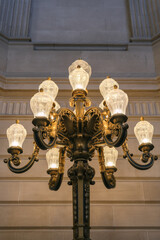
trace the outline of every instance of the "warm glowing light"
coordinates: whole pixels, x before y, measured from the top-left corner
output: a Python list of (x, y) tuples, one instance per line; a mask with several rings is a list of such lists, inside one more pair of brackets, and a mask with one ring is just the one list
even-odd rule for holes
[(72, 63), (68, 70), (69, 70), (69, 80), (71, 85), (73, 89), (73, 90), (80, 89), (86, 90), (86, 88), (88, 84), (91, 73), (91, 69), (90, 65), (86, 62), (82, 60), (76, 60), (76, 61)]
[(31, 109), (34, 115), (34, 117), (44, 117), (48, 118), (50, 111), (52, 107), (53, 101), (51, 97), (46, 93), (42, 91), (41, 91), (37, 93), (31, 98), (30, 103)]
[(59, 167), (59, 148), (53, 148), (49, 150), (46, 154), (46, 158), (48, 165), (48, 169), (58, 169)]
[(12, 143), (11, 141), (11, 146), (15, 146), (18, 147), (19, 146), (19, 142), (17, 141), (13, 141)]
[(42, 82), (39, 87), (39, 91), (40, 89), (44, 89), (42, 90), (49, 95), (52, 99), (54, 101), (58, 93), (58, 86), (54, 83), (55, 82), (50, 79), (52, 78), (48, 78), (48, 79)]
[(153, 125), (152, 125), (147, 121), (143, 120), (143, 117), (142, 120), (137, 123), (134, 129), (134, 132), (140, 145), (144, 143), (144, 144), (147, 143), (151, 143), (152, 145), (152, 140), (154, 129)]
[(110, 91), (114, 89), (114, 85), (115, 86), (118, 88), (119, 88), (119, 84), (112, 78), (108, 77), (107, 78), (103, 80), (99, 86), (99, 88), (100, 92), (104, 99), (106, 99), (107, 96)]
[(7, 130), (7, 136), (9, 143), (9, 147), (21, 147), (22, 149), (22, 145), (26, 137), (27, 133), (26, 129), (22, 126), (24, 125), (19, 124), (19, 121), (17, 121), (17, 123), (11, 125)]
[(116, 163), (118, 156), (118, 152), (114, 147), (110, 147), (106, 146), (104, 148), (104, 152), (105, 166), (108, 167), (116, 167)]
[(110, 161), (108, 161), (106, 165), (106, 168), (108, 166), (109, 167), (114, 166), (114, 163)]
[(117, 114), (117, 113), (121, 114), (125, 114), (126, 113), (126, 109), (128, 104), (128, 98), (127, 94), (123, 91), (117, 88), (116, 88), (112, 90), (107, 94), (106, 100), (105, 98), (108, 107), (111, 113), (111, 115)]

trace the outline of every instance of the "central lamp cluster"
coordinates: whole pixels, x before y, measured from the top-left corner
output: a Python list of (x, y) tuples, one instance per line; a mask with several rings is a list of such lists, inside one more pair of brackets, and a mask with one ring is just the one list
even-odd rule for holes
[(152, 143), (153, 129), (152, 125), (142, 117), (140, 122), (137, 123), (134, 129), (135, 134), (139, 142), (139, 149), (142, 153), (140, 160), (141, 164), (134, 161), (129, 151), (127, 141), (127, 132), (128, 126), (127, 122), (126, 110), (128, 103), (128, 95), (119, 89), (119, 84), (113, 79), (109, 77), (103, 80), (100, 86), (100, 91), (104, 99), (98, 107), (90, 107), (91, 103), (87, 96), (87, 86), (91, 73), (91, 68), (88, 63), (82, 60), (76, 60), (69, 68), (69, 79), (73, 89), (72, 96), (70, 103), (72, 110), (67, 108), (60, 108), (59, 104), (55, 101), (58, 91), (58, 87), (50, 78), (41, 83), (39, 87), (39, 92), (34, 95), (29, 102), (34, 115), (33, 124), (34, 148), (33, 153), (28, 162), (25, 166), (19, 167), (21, 161), (19, 155), (23, 152), (22, 145), (27, 134), (26, 130), (18, 121), (7, 129), (7, 135), (9, 142), (8, 153), (12, 154), (9, 158), (4, 160), (7, 164), (10, 170), (15, 173), (21, 173), (30, 169), (38, 157), (39, 149), (48, 150), (46, 157), (48, 164), (48, 168), (47, 173), (50, 174), (49, 187), (52, 190), (58, 190), (61, 185), (64, 173), (65, 153), (74, 164), (68, 170), (69, 183), (73, 188), (73, 240), (81, 239), (86, 240), (90, 240), (90, 222), (89, 218), (90, 208), (90, 184), (94, 184), (93, 178), (95, 174), (95, 170), (89, 164), (97, 150), (101, 176), (105, 187), (109, 189), (115, 187), (116, 183), (114, 172), (117, 170), (116, 163), (118, 156), (118, 152), (116, 148), (122, 146), (124, 157), (128, 159), (129, 163), (136, 168), (142, 170), (149, 169), (158, 158), (149, 152), (154, 148)]
[[(87, 93), (86, 89), (91, 75), (91, 68), (89, 64), (82, 60), (76, 60), (69, 68), (69, 77), (70, 83), (73, 89), (73, 97), (70, 102), (70, 105), (75, 108), (72, 118), (75, 118), (77, 121), (84, 118), (88, 112), (92, 117), (93, 122), (93, 114), (95, 118), (99, 118), (98, 120), (103, 126), (100, 127), (101, 132), (101, 137), (97, 137), (98, 143), (94, 142), (95, 148), (99, 148), (104, 147), (103, 156), (104, 158), (105, 168), (114, 168), (116, 171), (116, 161), (118, 157), (118, 151), (114, 148), (122, 145), (125, 155), (130, 159), (131, 155), (127, 154), (128, 150), (126, 152), (126, 130), (129, 125), (122, 125), (127, 121), (126, 110), (128, 103), (128, 97), (126, 93), (119, 89), (119, 84), (112, 78), (108, 77), (101, 82), (99, 89), (104, 99), (99, 106), (101, 108), (95, 111), (99, 111), (99, 115), (94, 115), (94, 111), (92, 108), (90, 113), (88, 110), (86, 114), (85, 106), (90, 107), (90, 102), (86, 97)], [(37, 93), (31, 98), (30, 103), (31, 109), (34, 115), (33, 124), (37, 127), (43, 129), (41, 132), (41, 136), (37, 133), (37, 129), (33, 129), (36, 145), (42, 149), (51, 149), (47, 152), (46, 157), (48, 164), (48, 169), (53, 169), (57, 170), (59, 167), (59, 148), (62, 144), (55, 141), (56, 135), (58, 136), (58, 127), (60, 109), (60, 105), (55, 100), (58, 93), (58, 86), (49, 78), (42, 82), (39, 87), (39, 92)], [(7, 135), (9, 143), (9, 147), (8, 152), (12, 154), (12, 161), (16, 166), (21, 161), (14, 160), (14, 156), (17, 160), (17, 155), (23, 152), (22, 145), (27, 134), (25, 128), (17, 120), (16, 124), (11, 125), (7, 130)], [(141, 121), (135, 126), (134, 131), (140, 145), (139, 149), (143, 151), (143, 149), (147, 149), (148, 153), (153, 149), (152, 141), (153, 131), (153, 126), (142, 118)], [(49, 138), (50, 141), (48, 145), (43, 143), (39, 138)], [(111, 136), (113, 135), (117, 136), (118, 141), (112, 141)], [(92, 137), (94, 141), (97, 134), (96, 130)], [(124, 128), (120, 132), (120, 126)], [(71, 126), (67, 125), (70, 129)], [(104, 140), (101, 140), (103, 136)]]

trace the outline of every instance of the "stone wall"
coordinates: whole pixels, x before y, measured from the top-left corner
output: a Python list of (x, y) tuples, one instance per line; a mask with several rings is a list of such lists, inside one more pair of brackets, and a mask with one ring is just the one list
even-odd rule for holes
[[(129, 143), (130, 151), (134, 153), (135, 160), (139, 159), (138, 143), (134, 135), (133, 129), (142, 114), (155, 128), (153, 142), (155, 146), (154, 153), (159, 155), (160, 135), (160, 49), (159, 34), (160, 24), (159, 20), (160, 6), (160, 0), (91, 0), (84, 1), (62, 0), (0, 0), (0, 124), (0, 228), (0, 239), (7, 240), (24, 240), (37, 239), (56, 240), (60, 239), (65, 240), (72, 239), (72, 187), (67, 185), (67, 170), (71, 164), (67, 158), (66, 163), (64, 180), (59, 191), (53, 192), (48, 189), (47, 164), (45, 158), (45, 152), (40, 151), (39, 160), (27, 173), (16, 175), (9, 171), (3, 159), (8, 157), (7, 148), (6, 129), (18, 118), (27, 130), (27, 137), (24, 143), (24, 152), (22, 158), (25, 164), (32, 151), (32, 114), (29, 104), (30, 98), (37, 90), (40, 83), (50, 75), (60, 88), (57, 100), (62, 107), (69, 107), (68, 101), (71, 95), (71, 89), (68, 79), (68, 66), (77, 59), (82, 58), (92, 66), (92, 75), (88, 87), (89, 93), (93, 106), (98, 106), (102, 99), (98, 89), (101, 81), (108, 75), (116, 79), (120, 86), (129, 96), (129, 103), (127, 111), (129, 127)], [(122, 156), (122, 149), (118, 148), (119, 154), (117, 165), (118, 170), (115, 175), (117, 179), (117, 185), (115, 189), (109, 190), (105, 189), (101, 180), (98, 166), (97, 153), (90, 165), (96, 168), (95, 185), (91, 187), (91, 240), (103, 239), (146, 240), (160, 240), (160, 164), (158, 160), (151, 169), (146, 171), (139, 171), (133, 168)]]

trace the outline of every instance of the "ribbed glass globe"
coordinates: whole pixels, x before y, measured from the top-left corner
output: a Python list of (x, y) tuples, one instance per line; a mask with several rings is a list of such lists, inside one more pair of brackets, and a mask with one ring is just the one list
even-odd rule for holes
[(46, 158), (48, 165), (48, 169), (58, 169), (59, 167), (59, 148), (53, 148), (49, 150), (46, 154)]
[(151, 124), (147, 121), (141, 120), (143, 121), (139, 121), (134, 128), (134, 132), (137, 139), (140, 145), (144, 143), (151, 143), (152, 145), (152, 140), (154, 128), (152, 124)]
[(107, 78), (103, 80), (99, 86), (99, 88), (100, 92), (104, 99), (106, 98), (108, 93), (115, 88), (114, 87), (114, 86), (118, 86), (116, 87), (119, 88), (119, 84), (113, 79), (108, 77)]
[(86, 88), (88, 84), (91, 73), (91, 69), (90, 65), (86, 62), (82, 60), (76, 60), (76, 61), (72, 63), (68, 70), (69, 70), (69, 80), (71, 85), (73, 89), (73, 90), (80, 89), (86, 90)]
[(26, 137), (27, 133), (26, 129), (23, 127), (24, 126), (18, 123), (14, 123), (16, 124), (12, 124), (7, 130), (7, 136), (9, 143), (9, 147), (21, 147), (22, 149), (22, 145)]
[(48, 118), (50, 111), (52, 107), (53, 101), (52, 99), (47, 93), (43, 92), (39, 92), (37, 93), (31, 98), (30, 102), (30, 106), (32, 111), (34, 115), (34, 117), (44, 117)]
[(109, 148), (111, 147), (105, 146), (103, 152), (104, 150), (105, 165), (105, 167), (116, 167), (116, 163), (118, 156), (118, 151), (113, 147)]
[(106, 98), (105, 99), (108, 107), (111, 113), (111, 115), (118, 114), (124, 114), (126, 113), (126, 109), (128, 104), (128, 98), (127, 94), (123, 91), (117, 88), (112, 90), (108, 93)]
[(53, 101), (54, 101), (54, 100), (56, 97), (58, 93), (58, 86), (54, 83), (55, 82), (50, 79), (52, 78), (48, 78), (48, 80), (43, 81), (39, 86), (39, 90), (42, 89), (43, 89), (44, 92), (48, 94), (49, 94)]

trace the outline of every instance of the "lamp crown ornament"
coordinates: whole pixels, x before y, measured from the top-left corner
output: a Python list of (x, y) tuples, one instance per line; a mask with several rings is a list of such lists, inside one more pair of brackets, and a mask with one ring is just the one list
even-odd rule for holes
[(106, 188), (110, 189), (116, 187), (116, 181), (114, 174), (117, 170), (116, 165), (118, 154), (117, 148), (121, 146), (124, 153), (124, 158), (127, 158), (130, 164), (134, 167), (140, 170), (146, 170), (151, 168), (157, 157), (150, 152), (154, 147), (152, 143), (152, 138), (154, 129), (152, 125), (141, 117), (141, 121), (137, 123), (134, 129), (135, 134), (139, 142), (139, 149), (142, 153), (141, 158), (141, 163), (137, 163), (130, 152), (128, 146), (127, 132), (128, 126), (127, 121), (126, 110), (128, 103), (128, 96), (123, 90), (119, 89), (119, 84), (112, 78), (108, 77), (102, 81), (99, 87), (101, 93), (104, 99), (100, 104), (100, 108), (96, 107), (90, 107), (91, 103), (87, 96), (87, 87), (91, 73), (91, 67), (86, 61), (79, 59), (72, 63), (69, 69), (69, 80), (73, 90), (69, 105), (74, 109), (64, 108), (60, 108), (60, 106), (55, 100), (58, 93), (58, 86), (49, 78), (41, 83), (39, 87), (39, 92), (34, 95), (30, 100), (30, 104), (34, 117), (33, 122), (34, 148), (33, 153), (26, 165), (22, 167), (18, 167), (21, 162), (19, 155), (23, 152), (22, 145), (27, 134), (25, 128), (17, 121), (7, 129), (7, 135), (9, 143), (8, 153), (12, 155), (5, 161), (11, 171), (18, 174), (28, 171), (38, 159), (39, 150), (48, 150), (46, 157), (48, 165), (47, 173), (50, 175), (49, 186), (50, 190), (57, 191), (60, 187), (63, 179), (65, 162), (66, 155), (73, 164), (68, 170), (69, 183), (73, 188), (73, 240), (81, 239), (86, 240), (90, 240), (90, 216), (89, 218), (90, 208), (89, 198), (90, 192), (90, 185), (94, 184), (93, 180), (95, 173), (94, 168), (89, 165), (89, 161), (91, 161), (96, 150), (98, 153), (98, 159), (102, 180)]

